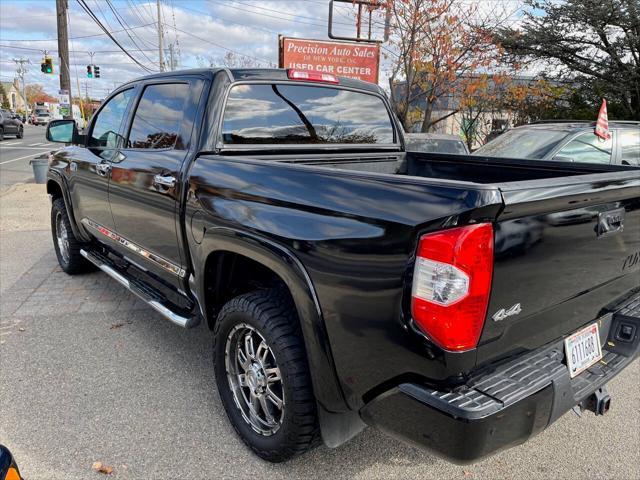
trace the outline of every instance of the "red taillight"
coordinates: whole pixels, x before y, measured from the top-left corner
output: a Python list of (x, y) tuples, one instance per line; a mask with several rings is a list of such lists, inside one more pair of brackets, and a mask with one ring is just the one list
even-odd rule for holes
[(311, 81), (329, 83), (338, 84), (339, 82), (338, 78), (335, 75), (318, 72), (304, 71), (303, 70), (287, 69), (288, 78), (292, 80)]
[(493, 267), (493, 229), (491, 223), (486, 223), (456, 228), (425, 235), (420, 238), (414, 270), (411, 307), (413, 319), (424, 332), (436, 343), (446, 350), (459, 351), (471, 349), (476, 347), (484, 324), (491, 287)]

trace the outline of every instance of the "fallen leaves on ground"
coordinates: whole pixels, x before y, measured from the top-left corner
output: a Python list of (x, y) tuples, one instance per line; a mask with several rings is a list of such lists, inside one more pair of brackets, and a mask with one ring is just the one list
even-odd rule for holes
[(92, 464), (92, 469), (96, 471), (97, 472), (102, 473), (108, 475), (112, 474), (113, 470), (113, 467), (108, 466), (102, 463), (102, 462), (97, 461)]
[(469, 477), (473, 476), (473, 473), (471, 471), (463, 470), (464, 477)]
[(110, 326), (110, 329), (116, 329), (121, 327), (124, 326), (124, 323), (115, 323)]

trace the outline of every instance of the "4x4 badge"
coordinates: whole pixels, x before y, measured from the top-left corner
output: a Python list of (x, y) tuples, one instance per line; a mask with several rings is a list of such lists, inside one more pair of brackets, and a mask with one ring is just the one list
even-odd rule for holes
[(522, 311), (521, 305), (522, 304), (518, 303), (506, 309), (501, 309), (495, 313), (492, 317), (494, 321), (501, 321), (505, 319), (510, 316), (517, 315)]

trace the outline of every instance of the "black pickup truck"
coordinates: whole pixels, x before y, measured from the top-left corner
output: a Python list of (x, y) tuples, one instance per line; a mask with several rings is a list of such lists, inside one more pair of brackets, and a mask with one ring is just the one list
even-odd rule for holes
[(187, 329), (204, 322), (213, 332), (214, 369), (219, 393), (233, 427), (253, 452), (270, 461), (283, 461), (321, 442), (335, 448), (369, 425), (463, 464), (526, 441), (574, 407), (605, 414), (611, 402), (604, 385), (638, 356), (640, 339), (640, 170), (629, 167), (406, 152), (402, 132), (382, 91), (375, 85), (329, 75), (274, 69), (209, 69), (156, 74), (122, 85), (107, 98), (82, 135), (72, 120), (54, 120), (48, 125), (47, 140), (71, 144), (51, 155), (47, 188), (52, 200), (51, 222), (55, 250), (62, 270), (74, 275), (98, 267), (174, 323)]

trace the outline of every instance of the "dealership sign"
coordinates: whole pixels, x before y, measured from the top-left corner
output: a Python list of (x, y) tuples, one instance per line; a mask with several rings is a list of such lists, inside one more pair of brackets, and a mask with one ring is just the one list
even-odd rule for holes
[(287, 68), (324, 73), (353, 78), (377, 84), (378, 78), (380, 50), (378, 44), (364, 43), (327, 41), (280, 37), (279, 62), (281, 68)]

